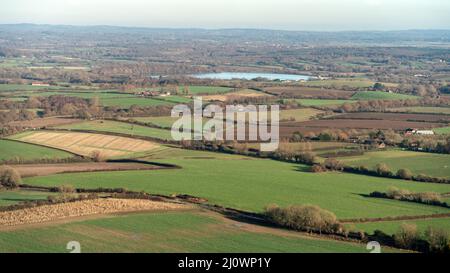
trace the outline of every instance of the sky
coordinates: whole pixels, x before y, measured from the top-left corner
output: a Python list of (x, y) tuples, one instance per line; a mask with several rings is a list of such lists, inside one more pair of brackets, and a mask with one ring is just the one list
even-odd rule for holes
[(102, 25), (181, 28), (254, 28), (296, 30), (312, 30), (327, 31), (350, 30), (393, 30), (416, 29), (450, 29), (450, 0), (445, 0), (1, 0), (0, 7), (0, 24), (24, 23), (77, 25)]

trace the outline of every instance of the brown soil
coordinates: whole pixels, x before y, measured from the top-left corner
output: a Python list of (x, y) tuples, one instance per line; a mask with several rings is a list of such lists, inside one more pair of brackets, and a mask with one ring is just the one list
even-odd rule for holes
[(100, 215), (125, 212), (165, 210), (192, 209), (192, 206), (173, 203), (158, 202), (147, 200), (121, 199), (97, 199), (95, 200), (90, 200), (44, 206), (13, 211), (0, 212), (0, 227), (11, 226), (40, 223), (59, 220), (68, 218), (95, 215)]
[(334, 116), (329, 119), (353, 119), (376, 120), (407, 121), (434, 122), (450, 122), (450, 116), (446, 115), (430, 114), (413, 114), (391, 113), (375, 113), (362, 112), (358, 113), (352, 113)]
[(59, 126), (66, 125), (74, 123), (80, 122), (83, 120), (77, 119), (58, 117), (50, 117), (48, 118), (39, 118), (27, 121), (17, 121), (8, 123), (8, 125), (15, 126), (19, 126), (31, 128), (41, 128), (46, 127)]
[(351, 91), (347, 91), (335, 89), (328, 89), (305, 87), (270, 87), (263, 90), (267, 92), (276, 95), (281, 95), (294, 97), (301, 98), (312, 98), (333, 99), (349, 99), (353, 96), (355, 92)]
[(22, 177), (44, 176), (63, 173), (85, 172), (108, 171), (115, 171), (138, 170), (151, 170), (164, 168), (157, 166), (148, 164), (132, 163), (114, 163), (100, 162), (98, 163), (92, 162), (88, 163), (79, 163), (57, 164), (37, 164), (15, 165), (10, 165), (20, 173)]

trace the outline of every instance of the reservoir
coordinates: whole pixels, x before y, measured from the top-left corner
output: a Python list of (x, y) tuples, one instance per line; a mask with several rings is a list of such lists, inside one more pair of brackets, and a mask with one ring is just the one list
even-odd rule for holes
[(229, 72), (223, 72), (219, 73), (213, 73), (197, 74), (192, 76), (200, 79), (205, 79), (228, 80), (237, 79), (252, 80), (258, 78), (264, 78), (270, 80), (293, 81), (299, 81), (304, 80), (304, 81), (314, 78), (311, 76), (304, 75), (288, 74), (266, 73), (251, 73)]

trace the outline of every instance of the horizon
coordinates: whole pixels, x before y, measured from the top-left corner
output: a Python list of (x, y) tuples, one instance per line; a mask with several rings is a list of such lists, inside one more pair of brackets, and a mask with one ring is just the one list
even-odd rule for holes
[(265, 29), (270, 30), (335, 32), (340, 31), (386, 31), (423, 29), (428, 30), (437, 30), (450, 29), (450, 2), (442, 0), (414, 0), (410, 1), (404, 0), (389, 1), (385, 0), (346, 0), (342, 1), (322, 0), (313, 1), (309, 0), (265, 0), (261, 1), (253, 0), (242, 1), (232, 0), (216, 0), (212, 1), (198, 0), (185, 1), (181, 0), (156, 0), (152, 1), (136, 0), (123, 1), (119, 0), (108, 1), (104, 0), (70, 0), (66, 1), (44, 0), (38, 2), (29, 0), (5, 0), (0, 11), (0, 24), (20, 24), (18, 23), (45, 25), (98, 26), (113, 26), (155, 28), (188, 29)]
[(162, 26), (158, 27), (146, 26), (120, 25), (100, 24), (96, 25), (74, 24), (57, 24), (35, 23), (31, 23), (24, 22), (20, 23), (0, 23), (0, 26), (35, 26), (58, 27), (69, 27), (92, 28), (98, 27), (119, 28), (145, 29), (154, 30), (193, 30), (216, 31), (238, 30), (255, 31), (270, 31), (293, 32), (293, 33), (298, 32), (326, 33), (353, 32), (397, 32), (420, 31), (450, 31), (450, 27), (448, 28), (421, 28), (399, 29), (391, 29), (387, 30), (379, 29), (355, 30), (348, 29), (336, 30), (307, 30), (303, 29), (293, 30), (286, 29), (268, 28), (259, 28), (241, 27), (219, 28), (197, 27), (166, 27)]

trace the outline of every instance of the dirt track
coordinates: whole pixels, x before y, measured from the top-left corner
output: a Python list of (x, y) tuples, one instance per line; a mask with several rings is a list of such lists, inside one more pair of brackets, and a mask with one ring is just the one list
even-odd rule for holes
[(10, 165), (20, 173), (22, 177), (44, 176), (48, 175), (64, 173), (86, 172), (107, 171), (115, 171), (138, 170), (151, 170), (164, 168), (157, 166), (148, 164), (134, 163), (111, 163), (103, 162), (95, 163), (91, 162), (89, 163), (79, 163), (57, 164), (37, 164), (15, 165)]
[(167, 210), (191, 209), (192, 207), (188, 205), (152, 201), (148, 200), (122, 199), (97, 199), (95, 200), (89, 200), (70, 203), (43, 206), (14, 211), (0, 212), (0, 227), (4, 227), (40, 223), (59, 220), (74, 217), (94, 215), (99, 215), (124, 212)]

